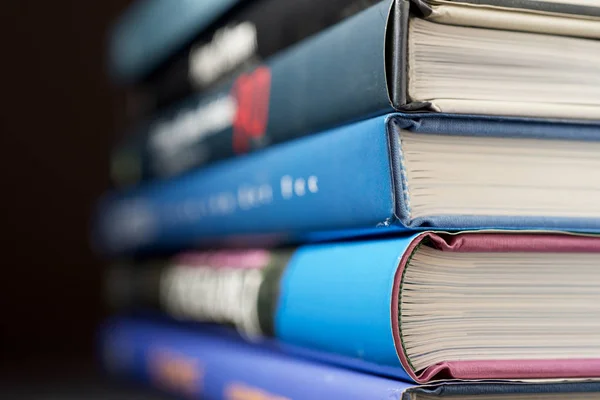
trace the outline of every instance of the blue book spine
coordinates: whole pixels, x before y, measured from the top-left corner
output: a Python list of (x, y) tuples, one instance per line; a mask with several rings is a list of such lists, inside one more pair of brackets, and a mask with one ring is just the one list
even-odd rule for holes
[(173, 250), (216, 240), (235, 240), (237, 236), (247, 239), (249, 235), (281, 241), (306, 240), (312, 233), (340, 230), (349, 232), (361, 229), (380, 232), (394, 224), (394, 198), (386, 129), (386, 117), (378, 117), (305, 138), (241, 158), (218, 163), (172, 180), (159, 182), (107, 196), (100, 204), (95, 233), (99, 249), (110, 255), (140, 251), (164, 249)]
[(113, 179), (120, 183), (133, 183), (157, 177), (169, 177), (212, 162), (335, 127), (340, 125), (393, 111), (388, 94), (384, 53), (385, 47), (386, 25), (390, 3), (383, 1), (269, 59), (266, 64), (223, 85), (218, 91), (194, 96), (161, 113), (131, 134), (113, 155)]
[[(339, 361), (348, 366), (350, 360), (365, 361), (380, 368), (376, 372), (411, 380), (399, 361), (398, 353), (403, 348), (398, 348), (393, 336), (393, 319), (397, 319), (399, 315), (392, 315), (393, 294), (400, 260), (416, 236), (358, 242), (331, 243), (301, 247), (292, 256), (281, 279), (275, 319), (275, 336), (283, 342), (296, 346), (347, 357)], [(374, 370), (372, 366), (364, 369)]]
[(109, 37), (109, 69), (113, 77), (117, 80), (124, 83), (132, 83), (143, 77), (161, 64), (187, 43), (193, 39), (196, 34), (203, 31), (217, 18), (236, 4), (240, 0), (211, 0), (193, 1), (149, 0), (143, 1), (139, 0), (123, 13), (112, 28)]
[(191, 398), (224, 399), (258, 398), (273, 400), (282, 400), (295, 398), (318, 399), (400, 399), (411, 384), (313, 362), (285, 355), (267, 344), (248, 344), (231, 335), (218, 335), (201, 330), (191, 330), (184, 327), (177, 328), (147, 321), (123, 318), (114, 320), (107, 324), (100, 334), (100, 350), (103, 363), (108, 371), (119, 376), (150, 384), (166, 392)]

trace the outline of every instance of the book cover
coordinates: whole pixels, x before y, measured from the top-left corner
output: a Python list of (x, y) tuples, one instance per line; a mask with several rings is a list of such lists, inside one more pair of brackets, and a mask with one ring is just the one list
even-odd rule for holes
[[(395, 111), (424, 111), (469, 114), (586, 119), (597, 119), (600, 103), (597, 87), (596, 54), (600, 54), (600, 42), (591, 39), (600, 37), (600, 25), (595, 18), (563, 14), (558, 15), (532, 11), (500, 10), (496, 7), (481, 7), (455, 2), (439, 5), (426, 12), (408, 1), (396, 0), (392, 2), (383, 1), (267, 59), (265, 63), (224, 83), (215, 90), (191, 96), (169, 107), (136, 127), (122, 144), (116, 147), (112, 160), (113, 180), (120, 184), (132, 184), (146, 179), (170, 177), (209, 163), (362, 119)], [(535, 71), (545, 80), (531, 80), (528, 71)], [(497, 48), (488, 43), (504, 43)]]
[(374, 4), (380, 0), (331, 0), (324, 3), (313, 0), (256, 0), (241, 3), (226, 13), (201, 34), (189, 45), (137, 86), (138, 95), (145, 97), (146, 113), (150, 113), (166, 106), (195, 92), (203, 92), (229, 78), (253, 67), (280, 51)]
[[(540, 233), (503, 233), (493, 232), (453, 234), (426, 232), (409, 237), (304, 246), (292, 252), (240, 251), (188, 254), (174, 260), (163, 269), (151, 292), (160, 294), (150, 303), (122, 301), (135, 295), (132, 287), (127, 294), (113, 292), (113, 302), (121, 310), (150, 310), (161, 311), (180, 321), (212, 322), (234, 326), (245, 336), (256, 340), (262, 336), (274, 336), (288, 353), (379, 374), (423, 383), (443, 379), (479, 380), (484, 379), (541, 379), (592, 378), (600, 376), (600, 354), (598, 350), (596, 317), (600, 311), (597, 292), (600, 275), (593, 269), (600, 258), (600, 240), (593, 236)], [(148, 272), (141, 264), (130, 281), (141, 280)], [(113, 279), (113, 285), (123, 284), (122, 280)]]
[(168, 393), (190, 398), (228, 399), (233, 400), (255, 398), (277, 400), (297, 398), (318, 399), (346, 398), (351, 399), (401, 399), (404, 391), (413, 385), (409, 383), (362, 373), (286, 355), (277, 349), (275, 344), (265, 341), (261, 343), (249, 344), (226, 331), (211, 329), (197, 329), (144, 320), (122, 318), (109, 321), (100, 333), (100, 354), (106, 370), (115, 375), (149, 384)]
[(233, 399), (259, 399), (279, 400), (297, 398), (322, 399), (340, 398), (355, 399), (394, 399), (413, 400), (462, 396), (466, 399), (493, 399), (500, 395), (507, 400), (517, 399), (534, 400), (541, 394), (551, 399), (568, 398), (588, 399), (596, 395), (600, 388), (598, 382), (522, 383), (510, 383), (494, 382), (436, 384), (420, 387), (410, 383), (355, 371), (288, 355), (281, 351), (276, 343), (264, 340), (251, 345), (224, 330), (211, 327), (195, 328), (136, 318), (116, 318), (107, 322), (100, 332), (99, 345), (100, 356), (107, 371), (116, 376), (148, 384), (167, 393), (188, 398)]
[(124, 83), (132, 83), (149, 73), (191, 40), (200, 32), (209, 26), (216, 19), (237, 4), (241, 0), (223, 0), (181, 1), (174, 3), (168, 0), (140, 0), (135, 2), (121, 14), (109, 32), (108, 45), (108, 67), (111, 74), (117, 81)]
[[(430, 229), (456, 230), (471, 229), (555, 229), (592, 232), (600, 227), (599, 188), (589, 177), (589, 171), (599, 168), (596, 154), (600, 129), (597, 125), (558, 123), (521, 119), (425, 114), (395, 114), (374, 118), (269, 148), (242, 158), (227, 160), (176, 178), (107, 194), (98, 206), (94, 235), (96, 247), (106, 254), (127, 254), (152, 250), (174, 250), (215, 243), (223, 245), (266, 245), (336, 239), (347, 237)], [(544, 162), (530, 163), (534, 155)], [(431, 155), (429, 160), (419, 154)]]

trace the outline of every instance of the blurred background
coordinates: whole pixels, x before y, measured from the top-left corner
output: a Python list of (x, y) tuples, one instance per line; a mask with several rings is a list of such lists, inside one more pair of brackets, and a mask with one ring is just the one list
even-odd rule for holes
[(108, 186), (107, 159), (123, 107), (123, 98), (107, 82), (104, 65), (105, 34), (108, 23), (130, 3), (124, 0), (84, 1), (53, 1), (9, 0), (2, 3), (3, 22), (1, 28), (3, 77), (2, 90), (2, 185), (3, 257), (0, 331), (2, 388), (7, 389), (6, 384), (33, 379), (58, 381), (62, 379), (76, 380), (74, 374), (88, 375), (93, 372), (94, 331), (103, 316), (100, 287), (102, 263), (91, 253), (87, 234), (91, 207), (94, 201)]

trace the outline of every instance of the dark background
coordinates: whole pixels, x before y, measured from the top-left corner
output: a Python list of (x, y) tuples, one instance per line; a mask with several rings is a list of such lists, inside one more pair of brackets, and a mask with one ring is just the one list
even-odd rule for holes
[(60, 374), (62, 364), (78, 369), (93, 365), (94, 333), (104, 313), (101, 298), (102, 261), (95, 257), (89, 247), (88, 235), (90, 215), (95, 200), (108, 186), (108, 152), (117, 134), (123, 102), (122, 94), (109, 85), (104, 69), (105, 36), (108, 24), (127, 4), (126, 0), (80, 1), (52, 1), (14, 0), (2, 2), (2, 22), (0, 30), (2, 58), (1, 176), (2, 263), (0, 301), (0, 352), (2, 371), (14, 376), (51, 373)]

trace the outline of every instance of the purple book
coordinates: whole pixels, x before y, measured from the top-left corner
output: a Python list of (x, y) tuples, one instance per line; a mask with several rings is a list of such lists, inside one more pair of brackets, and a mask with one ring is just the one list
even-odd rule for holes
[(252, 344), (243, 340), (231, 330), (214, 326), (193, 326), (130, 318), (118, 318), (108, 322), (101, 331), (100, 346), (103, 363), (108, 371), (120, 377), (149, 384), (167, 393), (186, 398), (241, 400), (337, 399), (428, 400), (447, 397), (464, 400), (529, 400), (539, 400), (542, 393), (547, 400), (599, 398), (600, 382), (524, 383), (475, 382), (467, 383), (451, 383), (421, 386), (316, 362), (300, 357), (293, 357), (278, 350), (276, 342), (265, 340)]
[(400, 399), (403, 393), (414, 384), (398, 381), (292, 357), (276, 350), (274, 343), (265, 340), (256, 345), (247, 343), (228, 330), (208, 327), (198, 330), (192, 328), (132, 319), (117, 319), (108, 323), (101, 332), (101, 349), (103, 364), (110, 373), (153, 385), (167, 393), (194, 398), (243, 400), (244, 399), (281, 400), (301, 398), (312, 399)]

